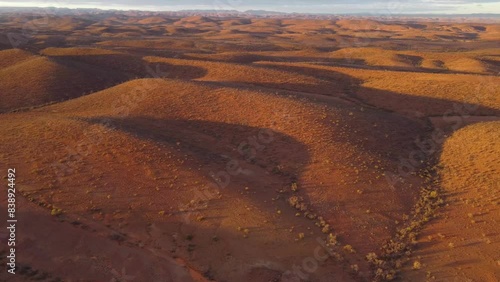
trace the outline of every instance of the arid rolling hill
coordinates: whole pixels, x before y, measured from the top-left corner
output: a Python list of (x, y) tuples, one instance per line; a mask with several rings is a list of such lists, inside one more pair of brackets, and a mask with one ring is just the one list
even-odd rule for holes
[(416, 253), (420, 263), (425, 266), (419, 271), (409, 271), (404, 275), (407, 280), (422, 280), (427, 276), (442, 277), (449, 280), (459, 277), (466, 279), (476, 279), (482, 281), (494, 281), (498, 279), (498, 268), (500, 262), (498, 258), (499, 239), (498, 226), (499, 186), (500, 181), (498, 169), (500, 165), (498, 157), (500, 149), (497, 141), (499, 137), (498, 122), (486, 122), (468, 126), (456, 132), (445, 142), (440, 161), (442, 167), (440, 174), (443, 189), (449, 195), (447, 207), (442, 211), (446, 219), (431, 224), (427, 230), (422, 234), (422, 247)]
[[(0, 278), (10, 281), (323, 281), (440, 281), (499, 281), (498, 208), (499, 132), (498, 24), (422, 20), (332, 19), (242, 18), (110, 15), (48, 18), (46, 22), (21, 14), (12, 14), (0, 23), (4, 33), (16, 32), (25, 23), (44, 26), (17, 49), (7, 43), (0, 54), (0, 169), (16, 168), (19, 228), (18, 233), (18, 274), (14, 279), (3, 271)], [(2, 243), (8, 239), (6, 233), (0, 233)], [(7, 208), (7, 201), (2, 197), (1, 208)]]

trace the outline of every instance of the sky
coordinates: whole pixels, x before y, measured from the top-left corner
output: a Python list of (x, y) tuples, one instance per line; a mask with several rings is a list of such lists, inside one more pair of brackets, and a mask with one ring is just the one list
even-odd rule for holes
[(260, 9), (264, 10), (284, 12), (315, 13), (329, 13), (333, 14), (356, 13), (410, 14), (419, 13), (454, 14), (489, 13), (500, 13), (500, 0), (373, 0), (362, 0), (358, 1), (350, 0), (142, 0), (138, 1), (130, 0), (29, 0), (4, 1), (0, 0), (0, 7), (57, 7), (80, 8), (90, 8), (132, 10), (170, 11), (191, 9), (216, 10), (236, 10), (240, 11)]

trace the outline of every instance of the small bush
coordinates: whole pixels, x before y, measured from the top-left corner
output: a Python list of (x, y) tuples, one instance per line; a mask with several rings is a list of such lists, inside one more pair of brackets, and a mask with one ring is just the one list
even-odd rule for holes
[(57, 208), (53, 208), (51, 211), (51, 215), (53, 216), (57, 216), (62, 214), (63, 213), (61, 209)]
[(346, 245), (343, 247), (344, 251), (351, 253), (355, 253), (356, 251), (354, 249), (351, 245)]

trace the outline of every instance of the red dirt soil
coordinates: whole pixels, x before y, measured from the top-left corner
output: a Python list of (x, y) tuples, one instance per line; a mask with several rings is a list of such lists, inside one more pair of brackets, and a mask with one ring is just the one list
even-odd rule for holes
[[(53, 18), (24, 49), (0, 50), (0, 169), (16, 168), (18, 219), (18, 275), (0, 272), (0, 280), (17, 281), (319, 281), (440, 281), (499, 281), (499, 243), (498, 206), (500, 82), (498, 76), (498, 49), (493, 48), (497, 24), (388, 21), (357, 19), (322, 20), (217, 18), (194, 16), (188, 18), (131, 16)], [(7, 32), (28, 16), (19, 15), (0, 25)], [(7, 232), (0, 233), (3, 264), (7, 263)], [(1, 196), (0, 208), (7, 208), (7, 200)], [(57, 35), (63, 37), (51, 42), (48, 37)]]

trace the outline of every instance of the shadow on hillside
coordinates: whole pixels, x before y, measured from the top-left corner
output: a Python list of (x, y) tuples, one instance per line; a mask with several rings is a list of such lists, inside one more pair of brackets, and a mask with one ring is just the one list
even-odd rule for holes
[[(145, 117), (122, 118), (106, 117), (99, 117), (95, 118), (81, 118), (77, 119), (94, 124), (101, 124), (113, 129), (129, 133), (138, 138), (153, 141), (168, 146), (179, 148), (181, 152), (195, 156), (200, 162), (206, 164), (210, 163), (225, 164), (230, 157), (251, 165), (256, 165), (264, 169), (271, 171), (275, 168), (274, 165), (285, 159), (294, 164), (307, 163), (310, 158), (304, 145), (288, 135), (269, 129), (252, 127), (242, 125), (196, 120), (168, 120)], [(292, 177), (300, 175), (301, 167), (287, 171), (277, 172), (276, 175)]]
[(122, 74), (129, 78), (173, 78), (189, 80), (199, 78), (205, 76), (207, 72), (204, 68), (189, 66), (172, 65), (167, 63), (150, 63), (144, 60), (139, 56), (120, 54), (109, 54), (107, 55), (63, 55), (49, 56), (50, 58), (69, 65), (76, 62), (82, 64), (90, 65), (102, 71), (109, 71)]
[[(60, 71), (72, 71), (82, 73), (78, 76), (75, 76), (70, 80), (58, 77), (57, 74), (61, 75), (66, 73), (61, 72), (57, 73), (37, 73), (47, 81), (53, 82), (53, 84), (42, 89), (50, 94), (49, 96), (44, 92), (34, 93), (26, 99), (27, 93), (17, 96), (15, 103), (9, 101), (15, 99), (11, 97), (16, 88), (4, 89), (7, 94), (5, 106), (0, 104), (0, 113), (4, 112), (25, 111), (51, 104), (63, 102), (71, 99), (101, 91), (132, 79), (141, 78), (160, 78), (190, 80), (202, 77), (207, 74), (207, 69), (198, 67), (183, 65), (174, 65), (162, 62), (156, 63), (149, 63), (138, 56), (122, 55), (54, 55), (50, 56), (46, 56), (50, 61), (67, 68)], [(91, 79), (92, 83), (79, 83), (84, 78)], [(34, 81), (29, 81), (29, 83), (34, 83)]]
[[(213, 188), (218, 186), (218, 190), (225, 193), (234, 193), (236, 197), (241, 197), (240, 193), (243, 187), (252, 187), (252, 191), (258, 192), (246, 194), (260, 210), (272, 212), (273, 205), (270, 199), (276, 196), (278, 190), (289, 187), (291, 183), (297, 181), (310, 160), (310, 156), (306, 146), (293, 138), (277, 131), (269, 129), (252, 127), (243, 125), (195, 120), (168, 120), (145, 117), (117, 118), (109, 117), (98, 117), (94, 118), (77, 118), (91, 124), (101, 124), (111, 129), (121, 131), (143, 140), (155, 142), (159, 147), (170, 148), (168, 152), (173, 152), (176, 156), (171, 160), (178, 159), (186, 160), (181, 164), (189, 170), (200, 168), (196, 173), (201, 180), (198, 188), (208, 186)], [(181, 192), (187, 200), (186, 204), (199, 195), (192, 186)], [(160, 171), (162, 167), (156, 167), (158, 178), (171, 179), (177, 176)], [(280, 205), (286, 206), (287, 193), (281, 195)], [(128, 201), (130, 195), (123, 195), (121, 200)], [(307, 195), (301, 195), (308, 202)], [(264, 198), (270, 203), (263, 202)], [(294, 210), (289, 208), (290, 214)]]
[(259, 60), (254, 59), (243, 63), (253, 63), (258, 62), (264, 64), (270, 62), (277, 62), (303, 63), (316, 64), (321, 66), (344, 67), (365, 70), (380, 70), (385, 71), (408, 72), (431, 73), (454, 74), (460, 74), (483, 75), (474, 72), (460, 71), (445, 69), (436, 69), (419, 66), (423, 58), (415, 56), (404, 55), (400, 55), (400, 58), (415, 66), (385, 66), (367, 65), (364, 59), (344, 58), (319, 58), (315, 57), (302, 59), (297, 57), (272, 57)]
[[(500, 116), (500, 110), (476, 104), (437, 98), (425, 97), (376, 89), (363, 86), (364, 81), (355, 77), (330, 70), (304, 66), (281, 65), (265, 64), (258, 67), (272, 68), (304, 75), (308, 75), (338, 84), (338, 88), (333, 90), (332, 93), (338, 93), (339, 89), (350, 98), (354, 99), (363, 104), (375, 107), (380, 109), (403, 114), (406, 116), (420, 118), (427, 116), (478, 115), (487, 115)], [(490, 81), (488, 76), (476, 76), (479, 86), (478, 93), (472, 93), (477, 101), (485, 101), (493, 95), (492, 90), (487, 87), (494, 86), (493, 81)]]
[(184, 55), (184, 59), (200, 60), (204, 60), (216, 62), (223, 62), (245, 64), (249, 64), (262, 61), (265, 62), (308, 62), (330, 64), (328, 65), (351, 64), (363, 66), (365, 65), (365, 61), (361, 59), (337, 58), (316, 57), (294, 56), (273, 56), (269, 55), (249, 54), (240, 55), (232, 54), (227, 55), (228, 57), (224, 58), (224, 56), (220, 57), (218, 53), (215, 53), (214, 59), (209, 56), (202, 57), (198, 57), (195, 55)]

